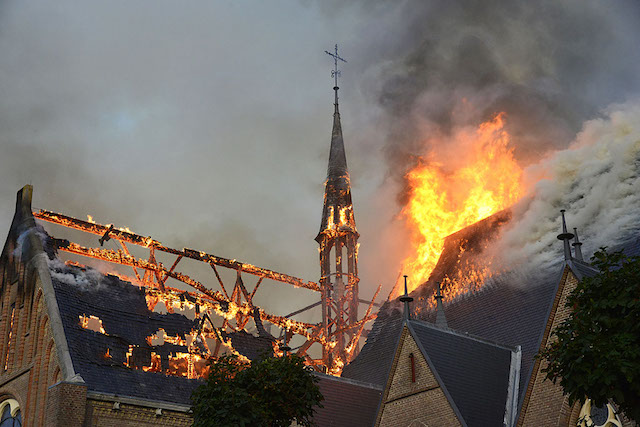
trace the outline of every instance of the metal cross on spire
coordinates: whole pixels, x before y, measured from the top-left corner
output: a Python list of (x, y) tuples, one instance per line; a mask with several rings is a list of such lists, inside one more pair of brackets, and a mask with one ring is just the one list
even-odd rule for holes
[(335, 80), (335, 85), (334, 90), (336, 90), (337, 92), (338, 86), (338, 77), (340, 77), (340, 71), (338, 68), (338, 60), (342, 61), (346, 63), (347, 61), (338, 55), (338, 46), (336, 43), (335, 48), (335, 52), (333, 53), (330, 52), (325, 50), (325, 53), (333, 57), (334, 61), (334, 70), (332, 70), (331, 75)]

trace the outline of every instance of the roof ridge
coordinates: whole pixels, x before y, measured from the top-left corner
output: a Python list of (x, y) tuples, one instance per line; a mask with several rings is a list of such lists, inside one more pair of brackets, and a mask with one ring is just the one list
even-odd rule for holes
[(513, 352), (516, 352), (518, 346), (514, 346), (514, 347), (491, 340), (477, 335), (471, 334), (467, 332), (455, 330), (451, 328), (447, 327), (441, 327), (429, 322), (421, 320), (410, 319), (409, 322), (415, 323), (418, 326), (428, 327), (434, 329), (447, 333), (458, 336), (466, 338), (485, 344), (490, 345), (495, 347)]
[(326, 379), (342, 382), (348, 383), (354, 385), (360, 386), (380, 391), (384, 389), (382, 386), (375, 384), (361, 381), (344, 377), (339, 377), (319, 372), (313, 372), (314, 375), (321, 378)]

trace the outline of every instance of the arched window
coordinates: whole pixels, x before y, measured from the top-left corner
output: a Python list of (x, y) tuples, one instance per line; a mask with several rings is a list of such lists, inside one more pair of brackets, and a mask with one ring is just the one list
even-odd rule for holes
[(13, 399), (8, 399), (0, 403), (0, 427), (21, 427), (22, 425), (21, 411), (19, 405), (17, 401)]
[(599, 406), (593, 405), (591, 400), (588, 398), (582, 406), (578, 420), (578, 426), (581, 427), (591, 426), (596, 427), (621, 427), (622, 424), (614, 408), (610, 403), (603, 406)]

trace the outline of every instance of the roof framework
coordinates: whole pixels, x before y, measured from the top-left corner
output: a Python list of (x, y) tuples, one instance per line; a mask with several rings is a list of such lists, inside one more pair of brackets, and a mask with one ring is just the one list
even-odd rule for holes
[[(297, 335), (303, 337), (303, 344), (295, 350), (298, 355), (305, 358), (307, 364), (322, 372), (340, 373), (331, 370), (328, 364), (330, 360), (326, 355), (331, 355), (339, 338), (347, 332), (359, 337), (366, 322), (375, 319), (376, 313), (372, 313), (373, 301), (369, 303), (365, 316), (357, 322), (328, 331), (322, 322), (317, 324), (302, 322), (290, 319), (295, 315), (321, 304), (321, 301), (296, 311), (286, 316), (280, 316), (269, 313), (254, 304), (254, 298), (265, 278), (282, 284), (322, 293), (321, 287), (316, 283), (235, 260), (220, 257), (201, 251), (185, 248), (178, 250), (166, 246), (154, 239), (136, 234), (127, 230), (83, 220), (45, 210), (32, 213), (35, 218), (67, 228), (99, 236), (101, 245), (112, 238), (121, 247), (117, 250), (85, 246), (62, 239), (53, 239), (58, 250), (68, 253), (130, 267), (137, 282), (146, 288), (147, 299), (151, 309), (162, 300), (170, 313), (174, 303), (187, 300), (197, 308), (196, 313), (211, 310), (223, 318), (222, 329), (228, 332), (241, 331), (254, 316), (258, 316), (260, 320), (268, 322), (286, 331), (284, 342), (274, 344), (275, 353), (281, 353), (293, 336)], [(181, 263), (185, 258), (209, 264), (215, 276), (215, 281), (221, 290), (215, 290), (178, 270)], [(165, 285), (170, 277), (189, 286), (193, 290), (187, 292)], [(169, 269), (156, 258), (158, 252), (176, 256)], [(133, 256), (128, 245), (133, 245), (148, 250), (148, 257), (140, 258)], [(314, 359), (308, 353), (310, 347), (316, 342), (322, 347), (323, 357)], [(224, 280), (220, 269), (235, 271), (235, 281), (232, 285)], [(251, 291), (244, 285), (247, 275), (256, 276), (258, 280)], [(218, 356), (219, 344), (211, 355)]]

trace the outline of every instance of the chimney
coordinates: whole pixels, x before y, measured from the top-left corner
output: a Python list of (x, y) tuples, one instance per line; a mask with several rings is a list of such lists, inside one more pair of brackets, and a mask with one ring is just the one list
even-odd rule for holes
[(562, 216), (562, 233), (557, 236), (557, 239), (563, 240), (564, 250), (564, 257), (565, 261), (570, 261), (572, 257), (571, 252), (570, 245), (569, 241), (574, 238), (573, 234), (568, 232), (565, 219), (565, 211), (564, 209), (560, 211)]

